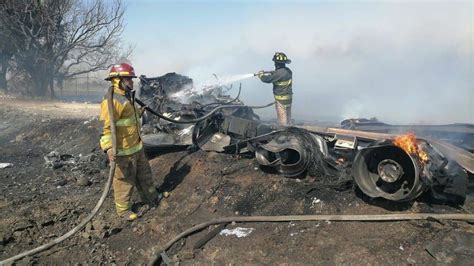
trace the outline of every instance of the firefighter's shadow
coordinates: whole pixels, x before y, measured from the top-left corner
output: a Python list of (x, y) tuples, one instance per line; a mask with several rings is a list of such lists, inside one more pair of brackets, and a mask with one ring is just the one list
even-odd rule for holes
[(185, 159), (195, 151), (190, 151), (177, 160), (166, 175), (163, 180), (163, 183), (155, 189), (160, 193), (167, 192), (174, 190), (184, 179), (191, 171), (191, 167), (188, 160)]

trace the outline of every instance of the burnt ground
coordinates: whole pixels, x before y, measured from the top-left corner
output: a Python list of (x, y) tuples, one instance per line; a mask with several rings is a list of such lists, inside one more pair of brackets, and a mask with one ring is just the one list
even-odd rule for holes
[[(185, 151), (156, 156), (150, 160), (158, 190), (170, 192), (170, 196), (162, 200), (159, 206), (150, 210), (140, 219), (131, 223), (118, 220), (113, 208), (112, 191), (99, 213), (84, 230), (62, 243), (42, 253), (20, 260), (17, 264), (59, 264), (70, 263), (93, 264), (100, 263), (133, 264), (148, 263), (153, 247), (158, 248), (187, 228), (213, 218), (240, 215), (358, 214), (375, 214), (399, 212), (436, 212), (441, 213), (474, 211), (474, 204), (470, 201), (462, 209), (451, 206), (430, 204), (429, 199), (404, 204), (368, 199), (350, 185), (344, 190), (328, 187), (315, 179), (291, 179), (261, 171), (253, 160), (225, 154)], [(87, 113), (83, 116), (51, 115), (47, 112), (32, 113), (33, 105), (28, 108), (2, 103), (0, 107), (0, 163), (13, 163), (13, 167), (0, 169), (0, 260), (4, 259), (46, 243), (68, 231), (90, 212), (99, 198), (107, 177), (108, 170), (103, 155), (98, 149), (99, 121)], [(193, 250), (194, 244), (213, 228), (195, 234), (175, 244), (168, 252), (172, 260), (185, 264), (287, 264), (425, 264), (472, 261), (472, 253), (459, 249), (455, 253), (448, 249), (437, 260), (424, 249), (432, 242), (442, 243), (453, 233), (474, 234), (474, 225), (463, 222), (410, 221), (373, 223), (340, 222), (243, 223), (226, 225), (228, 230), (240, 227), (255, 228), (247, 237), (217, 235), (199, 250)], [(46, 165), (44, 156), (55, 150), (71, 163)]]

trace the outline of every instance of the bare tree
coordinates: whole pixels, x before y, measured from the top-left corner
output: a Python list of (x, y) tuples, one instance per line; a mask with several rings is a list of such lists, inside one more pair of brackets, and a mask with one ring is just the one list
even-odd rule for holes
[(0, 90), (5, 90), (3, 91), (8, 92), (7, 79), (7, 74), (9, 70), (10, 66), (10, 61), (13, 56), (13, 50), (8, 45), (9, 43), (5, 40), (7, 40), (4, 36), (4, 34), (0, 33), (0, 86)]
[[(8, 30), (5, 23), (0, 23), (0, 90), (5, 90), (3, 91), (8, 92), (7, 79), (7, 75), (10, 70), (11, 66), (11, 60), (15, 52), (15, 48), (10, 40), (11, 33)], [(4, 10), (0, 9), (0, 16), (4, 16)]]
[(61, 88), (63, 80), (81, 74), (105, 69), (115, 62), (117, 58), (123, 56), (123, 48), (119, 39), (123, 29), (123, 18), (124, 10), (121, 0), (116, 0), (109, 2), (98, 0), (3, 0), (0, 4), (0, 10), (6, 15), (0, 19), (0, 23), (6, 25), (11, 36), (15, 36), (13, 43), (17, 52), (13, 57), (18, 67), (22, 67), (35, 84), (34, 95), (45, 96), (49, 88), (50, 96), (55, 98), (54, 87), (55, 78)]
[(121, 57), (128, 57), (131, 52), (131, 48), (123, 46), (120, 36), (123, 30), (123, 7), (121, 2), (117, 1), (108, 6), (101, 1), (95, 1), (86, 6), (76, 5), (68, 15), (67, 21), (73, 31), (69, 32), (64, 47), (64, 53), (58, 58), (61, 62), (55, 72), (59, 87), (62, 89), (62, 82), (66, 79), (83, 74), (107, 69)]

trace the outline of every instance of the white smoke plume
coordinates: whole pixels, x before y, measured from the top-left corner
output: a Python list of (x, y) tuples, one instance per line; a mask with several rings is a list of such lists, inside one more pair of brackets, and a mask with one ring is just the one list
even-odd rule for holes
[(172, 94), (169, 97), (183, 103), (188, 103), (191, 97), (191, 96), (202, 95), (207, 93), (211, 93), (212, 91), (226, 87), (230, 89), (233, 88), (225, 85), (232, 85), (234, 83), (248, 79), (254, 76), (253, 72), (248, 74), (230, 75), (221, 75), (213, 74), (214, 78), (203, 81), (200, 81), (195, 79), (192, 86), (186, 86), (179, 91)]
[[(256, 4), (242, 17), (231, 17), (239, 23), (214, 23), (210, 29), (195, 28), (196, 36), (180, 36), (180, 30), (175, 28), (176, 37), (168, 36), (163, 48), (166, 52), (154, 65), (149, 63), (154, 57), (148, 52), (145, 59), (135, 54), (137, 69), (157, 75), (172, 71), (188, 75), (197, 82), (208, 79), (214, 73), (232, 74), (255, 72), (262, 69), (270, 70), (274, 67), (271, 58), (275, 51), (284, 51), (294, 63), (288, 65), (293, 71), (294, 85), (293, 117), (308, 120), (339, 120), (351, 117), (376, 117), (383, 122), (407, 124), (414, 123), (435, 124), (461, 122), (474, 123), (474, 21), (473, 2), (423, 2), (417, 3), (399, 2), (377, 3), (360, 2), (348, 3), (279, 2), (274, 5)], [(252, 105), (264, 104), (273, 100), (270, 84), (264, 84), (255, 78), (243, 81), (241, 99)], [(264, 116), (275, 116), (273, 108), (258, 112)], [(160, 43), (154, 43), (152, 50), (160, 51)], [(186, 37), (194, 40), (189, 42), (182, 42)], [(193, 23), (185, 23), (185, 27), (192, 27)]]

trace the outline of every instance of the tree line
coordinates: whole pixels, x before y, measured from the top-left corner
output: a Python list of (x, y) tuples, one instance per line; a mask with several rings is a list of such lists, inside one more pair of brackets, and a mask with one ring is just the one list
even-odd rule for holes
[[(0, 5), (0, 89), (7, 93), (11, 91), (20, 90), (30, 96), (55, 97), (55, 88), (62, 89), (64, 81), (78, 75), (107, 69), (113, 64), (128, 57), (132, 49), (124, 45), (120, 38), (124, 28), (124, 8), (122, 0), (103, 1), (99, 0), (1, 0)], [(10, 83), (21, 84), (15, 87)]]

